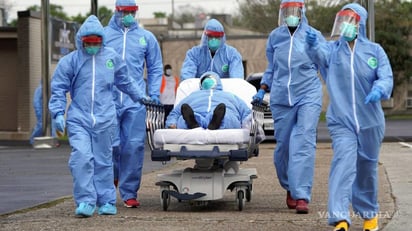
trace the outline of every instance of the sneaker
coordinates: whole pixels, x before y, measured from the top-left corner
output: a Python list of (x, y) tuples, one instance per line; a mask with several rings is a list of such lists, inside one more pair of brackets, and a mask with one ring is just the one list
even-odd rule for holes
[(183, 117), (183, 118), (186, 122), (187, 125), (189, 129), (191, 129), (195, 128), (200, 127), (198, 123), (195, 118), (193, 110), (189, 105), (185, 103), (181, 107), (181, 113)]
[(378, 224), (378, 217), (376, 216), (373, 218), (368, 220), (364, 220), (363, 229), (363, 231), (377, 231), (379, 229)]
[(84, 217), (88, 217), (92, 216), (95, 210), (96, 207), (97, 206), (86, 203), (82, 202), (83, 203), (80, 203), (78, 207), (77, 207), (75, 211), (75, 215)]
[(124, 202), (124, 206), (128, 208), (135, 208), (139, 206), (140, 204), (141, 203), (134, 198), (130, 198), (132, 199), (129, 199), (125, 201)]
[(117, 208), (115, 207), (116, 206), (109, 203), (106, 203), (106, 204), (100, 207), (98, 211), (98, 214), (101, 215), (113, 215), (117, 214)]
[(306, 200), (302, 199), (298, 199), (296, 202), (296, 213), (301, 214), (307, 214), (309, 211), (308, 206), (308, 202)]
[(338, 223), (337, 224), (333, 230), (334, 231), (348, 231), (349, 226), (347, 222), (345, 221), (341, 221)]
[(293, 199), (291, 195), (290, 191), (287, 191), (287, 195), (286, 202), (288, 208), (291, 209), (296, 209), (296, 200)]
[(225, 115), (226, 109), (226, 108), (225, 104), (221, 103), (219, 104), (218, 104), (214, 110), (212, 118), (208, 126), (208, 129), (211, 130), (215, 130), (220, 128), (222, 121)]

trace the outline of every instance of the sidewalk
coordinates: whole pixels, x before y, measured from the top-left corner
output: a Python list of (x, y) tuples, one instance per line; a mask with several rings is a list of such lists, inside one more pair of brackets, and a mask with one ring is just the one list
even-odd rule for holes
[[(243, 168), (256, 168), (258, 172), (258, 177), (254, 182), (252, 200), (246, 203), (243, 211), (237, 211), (234, 192), (227, 191), (224, 200), (211, 202), (208, 206), (193, 206), (186, 202), (180, 203), (173, 198), (167, 212), (163, 211), (160, 202), (160, 192), (159, 187), (155, 185), (157, 174), (192, 166), (193, 161), (179, 161), (164, 169), (151, 172), (144, 175), (139, 197), (142, 204), (139, 208), (131, 209), (123, 207), (122, 203), (118, 200), (118, 214), (114, 216), (100, 216), (96, 214), (91, 218), (81, 219), (74, 217), (74, 202), (70, 196), (48, 204), (41, 208), (31, 209), (5, 216), (0, 216), (0, 230), (4, 231), (13, 230), (135, 230), (167, 230), (171, 231), (196, 230), (306, 230), (333, 230), (326, 222), (327, 196), (327, 182), (332, 151), (329, 143), (318, 143), (312, 201), (310, 205), (310, 213), (306, 215), (295, 214), (294, 210), (287, 209), (285, 202), (286, 193), (279, 185), (275, 172), (272, 159), (274, 143), (265, 143), (260, 145), (260, 155), (242, 164)], [(379, 190), (380, 216), (380, 226), (384, 231), (403, 230), (411, 225), (411, 205), (410, 198), (412, 194), (412, 174), (409, 166), (412, 160), (412, 147), (403, 146), (399, 143), (383, 143), (379, 172), (380, 186)], [(362, 220), (354, 215), (351, 230), (362, 230)]]

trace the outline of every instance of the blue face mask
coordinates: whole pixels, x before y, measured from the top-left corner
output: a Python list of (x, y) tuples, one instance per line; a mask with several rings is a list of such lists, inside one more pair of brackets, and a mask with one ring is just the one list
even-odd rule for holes
[(214, 88), (216, 85), (216, 80), (213, 78), (205, 78), (202, 82), (201, 86), (203, 90), (208, 90)]
[(127, 15), (122, 18), (122, 22), (125, 27), (129, 27), (135, 23), (135, 19), (133, 15), (129, 14)]
[(341, 26), (341, 34), (347, 42), (348, 40), (349, 42), (354, 40), (357, 34), (357, 29), (356, 25), (350, 23), (344, 22)]
[(219, 48), (221, 44), (221, 40), (218, 38), (210, 38), (208, 41), (208, 46), (211, 51), (214, 52)]
[(291, 15), (287, 17), (284, 20), (287, 25), (287, 26), (292, 27), (297, 27), (300, 21), (300, 18), (296, 16)]
[(89, 55), (93, 55), (97, 54), (100, 48), (100, 46), (87, 46), (89, 47), (85, 47), (86, 54), (87, 52)]

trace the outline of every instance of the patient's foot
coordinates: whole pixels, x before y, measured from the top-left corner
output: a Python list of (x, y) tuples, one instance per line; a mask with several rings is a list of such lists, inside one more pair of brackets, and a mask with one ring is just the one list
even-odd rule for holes
[(214, 130), (218, 129), (221, 125), (221, 123), (224, 117), (226, 111), (226, 107), (225, 104), (221, 103), (217, 105), (217, 106), (214, 110), (213, 115), (211, 121), (208, 126), (209, 131), (210, 130)]
[(188, 128), (192, 129), (195, 128), (199, 127), (199, 125), (196, 120), (194, 114), (194, 113), (191, 107), (187, 104), (183, 104), (181, 107), (181, 109), (182, 115), (188, 126)]

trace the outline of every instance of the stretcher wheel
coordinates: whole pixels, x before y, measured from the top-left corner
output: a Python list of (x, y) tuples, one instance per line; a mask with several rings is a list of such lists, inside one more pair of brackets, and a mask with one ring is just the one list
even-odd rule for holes
[(161, 203), (163, 210), (163, 211), (167, 211), (168, 207), (170, 203), (170, 196), (168, 191), (167, 190), (163, 190), (161, 193)]
[(245, 200), (244, 199), (244, 192), (243, 190), (239, 190), (238, 192), (237, 190), (237, 198), (236, 198), (238, 206), (238, 210), (241, 211), (243, 210)]
[(246, 196), (246, 201), (249, 202), (251, 201), (251, 196), (252, 192), (251, 191), (251, 186), (249, 189), (248, 187), (245, 191), (245, 195), (246, 193), (245, 198)]

